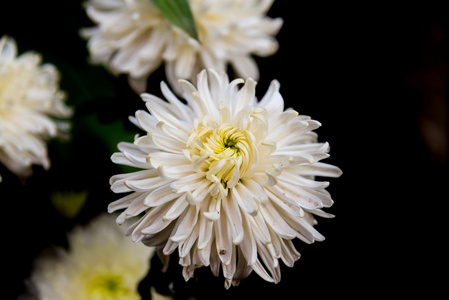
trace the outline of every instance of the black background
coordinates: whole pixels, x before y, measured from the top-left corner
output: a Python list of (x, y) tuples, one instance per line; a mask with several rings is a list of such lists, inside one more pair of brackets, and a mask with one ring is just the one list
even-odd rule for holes
[[(260, 299), (301, 299), (330, 297), (364, 298), (375, 296), (441, 295), (447, 266), (447, 240), (446, 207), (449, 199), (447, 189), (448, 182), (447, 20), (445, 12), (441, 7), (421, 3), (414, 6), (368, 5), (306, 4), (290, 1), (276, 1), (269, 13), (271, 17), (283, 17), (284, 24), (278, 36), (280, 47), (275, 56), (257, 59), (261, 74), (257, 89), (259, 98), (265, 93), (271, 80), (278, 78), (286, 105), (321, 122), (323, 126), (317, 130), (320, 141), (328, 141), (331, 146), (331, 157), (326, 161), (343, 169), (342, 178), (330, 180), (330, 191), (336, 204), (329, 211), (337, 216), (333, 219), (319, 219), (318, 230), (326, 237), (325, 241), (310, 245), (295, 243), (302, 256), (293, 268), (282, 266), (282, 281), (278, 284), (266, 283), (253, 273), (238, 286), (225, 291), (222, 277), (215, 279), (208, 268), (197, 269), (195, 278), (185, 283), (175, 256), (167, 274), (161, 274), (159, 260), (153, 259), (151, 272), (139, 287), (145, 297), (151, 285), (156, 285), (162, 294), (168, 282), (174, 281), (178, 300), (192, 294), (199, 299), (247, 299), (248, 295)], [(70, 143), (50, 142), (49, 147), (53, 167), (47, 172), (36, 166), (34, 175), (24, 184), (6, 169), (0, 166), (3, 181), (0, 185), (2, 269), (2, 293), (9, 299), (23, 292), (25, 279), (29, 276), (34, 258), (49, 245), (66, 245), (65, 234), (76, 224), (83, 224), (106, 209), (108, 203), (119, 198), (110, 191), (108, 181), (111, 175), (122, 172), (110, 160), (111, 152), (86, 123), (75, 121)], [(100, 67), (93, 67), (87, 63), (86, 42), (78, 36), (79, 28), (91, 25), (79, 1), (44, 0), (40, 1), (9, 1), (1, 6), (0, 35), (7, 34), (16, 39), (20, 53), (32, 49), (42, 54), (45, 62), (54, 63), (62, 73), (61, 86), (68, 94), (68, 103), (76, 108), (75, 120), (96, 113), (100, 124), (107, 125), (122, 119), (126, 131), (132, 134), (138, 131), (126, 119), (138, 109), (144, 109), (143, 102), (129, 89), (125, 78), (113, 76)], [(49, 202), (51, 191), (56, 190), (89, 190), (88, 202), (74, 221), (58, 214)], [(150, 93), (159, 94), (159, 82), (165, 79), (163, 69), (158, 69), (150, 78), (148, 89)]]

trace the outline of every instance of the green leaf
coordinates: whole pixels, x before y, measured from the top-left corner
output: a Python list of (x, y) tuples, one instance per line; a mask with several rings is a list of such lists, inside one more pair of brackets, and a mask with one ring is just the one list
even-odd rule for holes
[(88, 114), (77, 119), (82, 123), (83, 128), (82, 129), (101, 140), (110, 152), (111, 154), (118, 151), (117, 146), (119, 142), (133, 142), (135, 133), (133, 133), (126, 131), (121, 121), (117, 121), (109, 123), (104, 123), (100, 122), (95, 114)]
[(196, 25), (189, 5), (188, 0), (150, 0), (171, 23), (179, 28), (198, 41), (198, 35)]
[[(79, 125), (78, 129), (82, 135), (85, 135), (85, 132), (89, 132), (90, 135), (97, 137), (100, 142), (107, 148), (110, 154), (118, 151), (117, 146), (119, 142), (128, 142), (132, 143), (134, 140), (135, 132), (130, 132), (126, 130), (122, 121), (118, 120), (114, 122), (108, 123), (104, 123), (100, 122), (95, 114), (87, 114), (87, 115), (79, 117), (78, 118)], [(136, 171), (136, 168), (132, 167), (119, 165), (123, 172), (132, 172)]]
[(57, 191), (51, 194), (51, 201), (53, 205), (58, 212), (65, 217), (70, 219), (74, 219), (78, 214), (85, 203), (87, 198), (87, 191), (76, 192), (70, 191)]

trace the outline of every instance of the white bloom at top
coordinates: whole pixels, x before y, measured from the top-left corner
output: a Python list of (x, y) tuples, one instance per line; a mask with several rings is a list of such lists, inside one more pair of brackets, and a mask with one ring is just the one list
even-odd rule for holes
[(169, 82), (176, 87), (178, 78), (193, 80), (202, 68), (213, 68), (220, 71), (225, 70), (227, 65), (231, 64), (238, 76), (258, 78), (258, 68), (251, 55), (267, 56), (277, 52), (278, 44), (274, 37), (282, 25), (282, 20), (267, 18), (266, 13), (274, 0), (223, 0), (189, 1), (199, 34), (199, 42), (170, 23), (149, 0), (88, 0), (86, 4), (87, 14), (97, 26), (82, 30), (81, 35), (87, 38), (92, 62), (105, 65), (116, 74), (128, 74), (131, 86), (138, 92), (145, 91), (147, 77), (164, 62)]
[(187, 104), (182, 103), (163, 82), (160, 88), (167, 102), (153, 95), (142, 94), (149, 112), (138, 110), (131, 121), (145, 131), (145, 135), (136, 137), (133, 143), (119, 142), (119, 152), (112, 154), (113, 162), (143, 169), (135, 172), (111, 177), (111, 187), (114, 192), (129, 194), (109, 205), (109, 211), (125, 209), (116, 221), (120, 224), (129, 218), (137, 216), (138, 220), (126, 232), (136, 242), (140, 241), (149, 246), (157, 246), (164, 255), (170, 255), (177, 248), (186, 281), (192, 277), (196, 267), (209, 266), (217, 277), (222, 267), (227, 289), (249, 275), (253, 270), (268, 282), (280, 281), (280, 260), (291, 267), (300, 256), (291, 241), (296, 238), (308, 243), (324, 240), (323, 236), (313, 227), (316, 223), (314, 216), (333, 217), (321, 209), (333, 205), (330, 195), (325, 189), (329, 183), (314, 181), (315, 176), (339, 177), (341, 173), (340, 168), (319, 161), (328, 157), (329, 144), (317, 142), (317, 134), (312, 131), (319, 127), (320, 123), (291, 109), (284, 110), (284, 104), (277, 81), (273, 81), (263, 98), (258, 102), (255, 96), (256, 81), (237, 79), (230, 82), (226, 74), (210, 70), (199, 73), (197, 87), (184, 80), (179, 81)]
[(94, 219), (85, 227), (78, 226), (68, 235), (69, 251), (58, 248), (57, 255), (43, 255), (37, 259), (29, 281), (30, 285), (30, 293), (34, 293), (36, 298), (40, 300), (78, 300), (82, 299), (95, 300), (141, 300), (137, 289), (140, 282), (150, 269), (150, 258), (154, 252), (154, 248), (149, 248), (132, 242), (123, 236), (123, 232), (118, 226), (111, 226), (114, 216), (103, 214)]
[(54, 118), (67, 118), (73, 113), (64, 103), (65, 95), (59, 88), (59, 74), (55, 66), (48, 64), (41, 64), (42, 59), (39, 54), (28, 52), (17, 56), (17, 46), (13, 39), (4, 36), (0, 40), (0, 162), (20, 177), (24, 178), (31, 175), (33, 164), (40, 165), (47, 169), (51, 165), (48, 157), (46, 141), (50, 138), (61, 135), (69, 129), (67, 121), (58, 120)]

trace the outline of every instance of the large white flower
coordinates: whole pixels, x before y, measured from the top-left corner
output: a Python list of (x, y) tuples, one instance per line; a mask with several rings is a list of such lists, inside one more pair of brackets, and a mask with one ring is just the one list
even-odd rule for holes
[(92, 61), (103, 64), (116, 73), (129, 74), (130, 83), (137, 92), (145, 91), (147, 76), (164, 62), (169, 81), (174, 85), (179, 78), (194, 80), (197, 73), (204, 68), (213, 68), (217, 70), (225, 70), (229, 62), (240, 77), (258, 78), (258, 68), (251, 55), (265, 56), (273, 54), (279, 48), (274, 37), (282, 25), (282, 19), (271, 19), (265, 15), (274, 0), (223, 0), (189, 1), (199, 34), (199, 42), (172, 25), (149, 0), (88, 0), (86, 7), (87, 14), (98, 26), (82, 30), (81, 34), (87, 38)]
[(139, 283), (148, 272), (151, 255), (154, 253), (154, 248), (149, 248), (140, 244), (136, 244), (124, 238), (122, 230), (116, 226), (110, 226), (114, 217), (106, 214), (93, 219), (86, 227), (77, 226), (68, 237), (69, 247), (68, 251), (58, 248), (57, 255), (44, 255), (36, 260), (35, 265), (29, 281), (30, 285), (30, 292), (40, 300), (78, 300), (82, 299), (97, 300), (137, 300), (141, 299), (137, 289)]
[(276, 282), (280, 280), (279, 258), (290, 267), (300, 256), (291, 241), (296, 238), (308, 243), (325, 239), (313, 226), (316, 222), (313, 215), (333, 217), (320, 209), (332, 205), (331, 197), (325, 189), (329, 183), (315, 181), (314, 176), (339, 177), (341, 169), (319, 161), (328, 157), (329, 144), (317, 142), (317, 135), (313, 131), (321, 124), (290, 109), (284, 110), (284, 104), (277, 81), (273, 81), (264, 97), (258, 102), (255, 96), (256, 83), (253, 79), (229, 81), (226, 74), (210, 70), (199, 73), (197, 87), (184, 80), (179, 80), (187, 105), (181, 102), (163, 82), (160, 89), (168, 102), (149, 94), (142, 95), (151, 114), (139, 110), (131, 121), (145, 131), (145, 135), (136, 137), (134, 143), (119, 143), (119, 152), (113, 154), (112, 162), (144, 169), (137, 172), (113, 176), (110, 181), (112, 190), (117, 193), (132, 192), (109, 205), (109, 211), (124, 210), (117, 220), (119, 224), (134, 216), (140, 217), (126, 232), (134, 241), (157, 247), (167, 256), (177, 249), (186, 280), (192, 277), (196, 267), (209, 266), (217, 277), (222, 267), (226, 287), (237, 284), (253, 270), (267, 281)]
[(18, 56), (16, 42), (12, 39), (5, 36), (0, 39), (0, 162), (17, 175), (24, 178), (31, 175), (33, 164), (40, 165), (47, 169), (51, 165), (48, 157), (46, 141), (50, 138), (60, 135), (68, 130), (69, 124), (65, 121), (54, 119), (57, 118), (68, 118), (72, 112), (64, 103), (65, 95), (59, 88), (59, 75), (56, 67), (50, 64), (41, 64), (41, 55), (34, 53), (28, 52)]

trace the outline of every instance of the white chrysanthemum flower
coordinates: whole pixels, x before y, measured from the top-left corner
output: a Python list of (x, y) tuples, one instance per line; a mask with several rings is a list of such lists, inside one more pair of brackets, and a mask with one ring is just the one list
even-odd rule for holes
[(225, 70), (227, 63), (231, 65), (240, 77), (258, 78), (258, 68), (251, 55), (267, 56), (277, 52), (278, 44), (274, 37), (282, 25), (282, 20), (267, 18), (266, 13), (274, 0), (225, 0), (189, 1), (199, 34), (199, 42), (170, 23), (149, 0), (88, 0), (86, 7), (87, 14), (98, 26), (82, 30), (81, 35), (89, 39), (88, 46), (93, 62), (104, 64), (116, 74), (129, 74), (130, 83), (137, 92), (145, 91), (147, 77), (164, 62), (169, 82), (176, 85), (179, 78), (194, 80), (197, 73), (204, 68), (213, 68), (217, 70)]
[(57, 255), (49, 255), (40, 257), (36, 260), (34, 268), (30, 278), (30, 290), (34, 290), (35, 296), (41, 300), (77, 300), (81, 299), (98, 300), (137, 300), (142, 298), (138, 292), (138, 285), (148, 272), (150, 265), (150, 257), (154, 252), (154, 248), (149, 248), (135, 243), (123, 237), (123, 232), (118, 226), (111, 226), (114, 217), (110, 215), (101, 215), (89, 223), (86, 227), (77, 226), (69, 236), (69, 251), (58, 248)]
[(131, 121), (148, 133), (136, 138), (134, 143), (119, 143), (119, 152), (112, 155), (113, 162), (143, 169), (137, 172), (113, 176), (110, 181), (112, 190), (117, 193), (132, 192), (109, 205), (109, 211), (124, 210), (117, 220), (119, 224), (134, 216), (140, 216), (139, 220), (126, 231), (134, 241), (157, 247), (167, 256), (177, 248), (185, 279), (191, 278), (196, 267), (209, 266), (217, 277), (221, 265), (227, 289), (232, 282), (235, 286), (253, 270), (267, 281), (276, 282), (280, 280), (279, 258), (290, 267), (300, 256), (292, 242), (295, 237), (307, 243), (325, 239), (313, 226), (316, 222), (313, 215), (333, 217), (320, 209), (332, 205), (331, 197), (325, 189), (329, 183), (315, 181), (314, 176), (338, 177), (341, 173), (340, 168), (319, 161), (328, 157), (329, 144), (317, 142), (317, 135), (313, 131), (321, 124), (290, 109), (284, 110), (284, 104), (277, 81), (273, 81), (264, 97), (258, 102), (255, 97), (256, 82), (249, 77), (239, 91), (237, 86), (245, 81), (238, 79), (229, 82), (227, 75), (210, 70), (199, 73), (197, 87), (184, 80), (179, 81), (187, 104), (182, 104), (163, 82), (160, 86), (167, 102), (148, 94), (141, 95), (150, 113), (139, 110)]
[(41, 55), (34, 53), (28, 52), (18, 56), (16, 42), (12, 39), (4, 36), (0, 40), (0, 162), (13, 172), (23, 178), (30, 176), (32, 171), (32, 164), (40, 165), (47, 169), (51, 165), (48, 157), (46, 141), (50, 138), (63, 134), (69, 129), (69, 123), (54, 118), (67, 118), (73, 113), (64, 103), (65, 95), (59, 88), (59, 74), (55, 66), (48, 64), (41, 64)]

